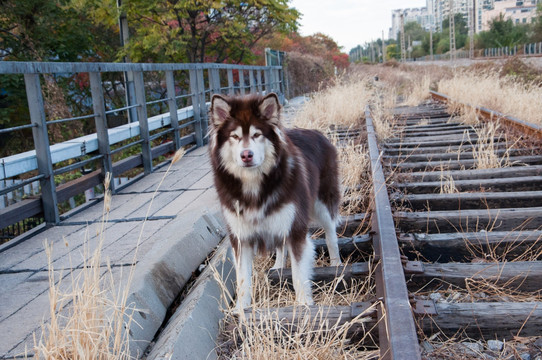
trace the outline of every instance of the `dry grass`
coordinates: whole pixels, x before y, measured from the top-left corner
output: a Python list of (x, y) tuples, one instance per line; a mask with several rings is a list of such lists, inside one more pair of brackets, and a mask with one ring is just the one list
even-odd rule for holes
[[(458, 113), (459, 115), (459, 120), (462, 124), (474, 126), (478, 126), (480, 123), (480, 115), (476, 108), (471, 106), (467, 106), (456, 102), (450, 102), (448, 105), (448, 109), (451, 114)], [(456, 120), (451, 116), (449, 122), (455, 122)]]
[(475, 160), (475, 169), (489, 169), (507, 166), (509, 162), (508, 151), (502, 158), (496, 153), (495, 140), (499, 126), (499, 123), (491, 122), (483, 125), (482, 127), (476, 128), (476, 133), (478, 137), (477, 141), (473, 149), (473, 156)]
[(429, 92), (431, 83), (430, 75), (426, 74), (424, 76), (417, 78), (411, 80), (410, 84), (410, 88), (406, 92), (406, 98), (403, 105), (410, 106), (416, 106), (431, 96)]
[[(344, 279), (344, 274), (340, 274), (330, 283), (316, 287), (314, 299), (316, 304), (320, 305), (316, 313), (310, 313), (308, 307), (296, 305), (294, 292), (283, 283), (279, 284), (270, 283), (267, 273), (272, 264), (271, 258), (257, 257), (254, 266), (252, 300), (253, 310), (245, 315), (238, 316), (233, 313), (233, 307), (224, 310), (225, 315), (223, 334), (227, 334), (228, 347), (220, 344), (220, 359), (331, 359), (337, 358), (346, 359), (373, 359), (379, 354), (375, 348), (367, 349), (363, 344), (367, 343), (372, 344), (376, 343), (369, 333), (372, 329), (371, 317), (377, 304), (348, 322), (328, 321), (328, 306), (350, 305), (354, 302), (367, 301), (374, 293), (374, 284), (369, 277), (361, 279), (352, 279), (348, 285)], [(287, 322), (278, 318), (277, 307), (293, 307), (294, 313), (292, 320)], [(222, 286), (225, 303), (231, 303), (232, 295)], [(351, 333), (355, 330), (357, 334), (355, 342), (350, 339)], [(220, 273), (216, 270), (217, 280), (221, 281)], [(325, 259), (321, 257), (316, 262), (325, 263)]]
[(486, 237), (485, 242), (474, 244), (466, 240), (465, 243), (466, 248), (470, 254), (471, 258), (476, 259), (482, 259), (485, 261), (499, 263), (521, 261), (539, 261), (542, 257), (542, 237), (537, 238), (535, 241), (528, 242), (522, 239), (521, 234), (521, 229), (519, 233), (513, 232), (506, 234), (498, 243), (490, 243)]
[(339, 157), (340, 170), (343, 190), (342, 205), (340, 211), (342, 215), (350, 215), (367, 211), (369, 207), (369, 202), (371, 198), (371, 186), (370, 161), (367, 149), (365, 146), (357, 144), (350, 140), (346, 145), (337, 148)]
[(135, 310), (133, 306), (126, 303), (128, 292), (128, 286), (120, 286), (114, 279), (111, 267), (108, 261), (106, 276), (102, 276), (102, 250), (105, 239), (105, 228), (108, 218), (111, 200), (111, 194), (109, 190), (110, 174), (106, 179), (104, 187), (106, 189), (101, 227), (99, 231), (98, 245), (89, 260), (90, 246), (87, 232), (82, 270), (78, 272), (71, 271), (69, 275), (69, 283), (66, 287), (62, 280), (62, 274), (57, 274), (53, 268), (52, 245), (45, 244), (49, 268), (49, 277), (50, 323), (42, 325), (42, 334), (40, 340), (35, 342), (35, 358), (43, 359), (130, 359), (130, 354), (128, 336), (128, 332), (132, 323), (132, 314)]
[[(114, 360), (131, 359), (129, 344), (129, 334), (133, 321), (132, 315), (137, 309), (127, 301), (136, 265), (129, 267), (127, 277), (123, 277), (122, 268), (119, 279), (127, 278), (124, 283), (115, 279), (109, 260), (105, 261), (107, 265), (104, 275), (102, 251), (106, 236), (105, 230), (108, 220), (112, 197), (109, 188), (111, 177), (108, 173), (104, 186), (105, 191), (102, 219), (98, 233), (98, 243), (94, 252), (90, 254), (90, 244), (87, 236), (84, 253), (84, 262), (80, 271), (71, 270), (69, 276), (65, 278), (53, 268), (52, 245), (45, 244), (49, 265), (49, 295), (50, 305), (49, 310), (50, 322), (42, 324), (42, 331), (39, 340), (35, 337), (35, 358), (49, 360), (67, 359), (72, 360), (81, 359)], [(185, 152), (181, 148), (174, 156), (170, 165), (153, 195), (145, 217), (147, 218), (157, 191), (174, 163), (180, 160)], [(144, 220), (137, 243), (132, 263), (136, 263), (138, 249), (146, 222)]]
[(441, 181), (440, 194), (449, 194), (456, 193), (460, 192), (456, 189), (455, 182), (452, 176), (448, 174), (444, 174), (444, 172), (441, 172), (440, 181)]
[(355, 77), (336, 78), (335, 84), (325, 89), (314, 94), (296, 115), (294, 119), (293, 125), (299, 127), (317, 129), (325, 133), (331, 125), (346, 127), (358, 127), (362, 118), (364, 117), (365, 106), (369, 103), (371, 96), (368, 88), (369, 84), (367, 77), (361, 76), (353, 76)]
[(493, 72), (477, 72), (465, 70), (455, 72), (453, 77), (440, 80), (438, 84), (438, 91), (443, 93), (449, 96), (456, 101), (476, 106), (481, 106), (504, 113), (535, 124), (542, 124), (542, 115), (539, 110), (539, 105), (542, 101), (542, 92), (538, 84), (534, 83), (526, 84), (511, 77), (500, 77), (498, 73)]

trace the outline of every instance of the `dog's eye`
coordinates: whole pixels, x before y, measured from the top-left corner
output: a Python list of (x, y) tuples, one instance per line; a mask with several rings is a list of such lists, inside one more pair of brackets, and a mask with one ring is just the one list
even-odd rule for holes
[(232, 134), (229, 136), (235, 140), (239, 140), (241, 138), (236, 134)]
[(259, 133), (255, 133), (253, 136), (254, 139), (258, 138), (263, 134)]

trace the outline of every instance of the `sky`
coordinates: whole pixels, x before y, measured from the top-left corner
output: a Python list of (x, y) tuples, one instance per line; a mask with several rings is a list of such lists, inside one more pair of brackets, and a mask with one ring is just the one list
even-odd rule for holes
[(391, 25), (391, 13), (393, 9), (421, 7), (426, 6), (426, 0), (290, 0), (289, 4), (302, 13), (299, 32), (304, 36), (311, 35), (317, 32), (323, 33), (334, 39), (342, 48), (343, 52), (348, 53), (350, 49), (360, 44), (381, 38), (384, 29), (384, 37), (388, 38), (389, 29)]

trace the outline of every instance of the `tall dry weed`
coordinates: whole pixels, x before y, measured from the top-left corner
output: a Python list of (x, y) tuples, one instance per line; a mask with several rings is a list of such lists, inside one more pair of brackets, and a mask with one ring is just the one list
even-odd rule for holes
[(451, 194), (460, 192), (458, 191), (453, 178), (450, 174), (446, 174), (446, 176), (442, 171), (441, 173), (441, 179), (440, 194)]
[(429, 75), (425, 74), (424, 76), (412, 79), (408, 87), (405, 91), (405, 98), (404, 105), (409, 106), (417, 106), (423, 101), (430, 97), (429, 89), (430, 91), (431, 80)]
[(347, 127), (357, 127), (364, 116), (365, 107), (369, 103), (371, 96), (368, 88), (369, 80), (365, 76), (336, 78), (334, 85), (313, 94), (296, 115), (293, 121), (293, 125), (299, 127), (317, 129), (325, 133), (331, 125)]
[(542, 92), (536, 83), (530, 83), (526, 84), (510, 76), (500, 77), (498, 73), (492, 72), (486, 72), (478, 73), (465, 70), (455, 72), (453, 77), (440, 80), (438, 84), (438, 91), (447, 95), (459, 102), (484, 107), (504, 113), (535, 124), (542, 124), (542, 114), (539, 110), (539, 104), (542, 103)]
[(105, 238), (105, 226), (108, 220), (111, 198), (109, 187), (111, 177), (109, 173), (104, 183), (105, 193), (101, 227), (98, 232), (98, 245), (91, 255), (88, 232), (83, 251), (84, 260), (81, 271), (71, 270), (69, 276), (63, 279), (63, 275), (56, 272), (53, 265), (52, 244), (44, 243), (48, 259), (49, 279), (50, 322), (42, 325), (42, 334), (39, 340), (35, 339), (35, 358), (48, 360), (63, 359), (130, 359), (130, 354), (128, 334), (132, 323), (132, 313), (136, 310), (132, 304), (127, 304), (128, 288), (115, 281), (109, 260), (105, 276), (102, 276), (102, 251)]
[[(129, 268), (127, 276), (123, 276), (123, 268), (117, 280), (108, 258), (104, 261), (102, 251), (106, 236), (106, 226), (108, 222), (112, 198), (110, 187), (111, 175), (107, 174), (104, 184), (105, 191), (102, 218), (98, 232), (98, 243), (91, 255), (88, 233), (83, 253), (84, 261), (80, 270), (70, 270), (69, 276), (65, 277), (53, 268), (52, 245), (45, 243), (49, 269), (49, 295), (50, 305), (49, 309), (50, 321), (43, 324), (40, 339), (35, 338), (34, 358), (48, 360), (68, 359), (73, 360), (115, 360), (132, 359), (129, 346), (129, 335), (131, 326), (134, 325), (132, 315), (136, 309), (134, 304), (128, 303), (129, 290), (133, 279), (138, 250), (146, 220), (157, 192), (172, 166), (184, 156), (184, 149), (180, 149), (175, 154), (168, 168), (152, 196), (135, 248), (132, 264)], [(101, 265), (106, 262), (105, 272)]]
[(483, 126), (476, 128), (477, 139), (472, 150), (476, 169), (490, 169), (510, 166), (509, 153), (508, 149), (501, 157), (497, 152), (497, 147), (495, 143), (495, 140), (498, 135), (498, 130), (501, 125), (497, 122), (486, 122)]
[(338, 147), (339, 166), (343, 191), (342, 205), (340, 211), (342, 215), (351, 215), (367, 211), (369, 206), (369, 201), (371, 197), (371, 184), (370, 161), (367, 148), (360, 144), (355, 144), (352, 140), (345, 146)]
[[(333, 358), (350, 359), (371, 359), (379, 353), (376, 349), (367, 350), (362, 347), (363, 343), (377, 343), (371, 336), (374, 324), (371, 318), (375, 310), (375, 305), (349, 321), (337, 319), (336, 314), (332, 314), (326, 306), (349, 305), (355, 302), (365, 301), (374, 294), (374, 284), (369, 276), (357, 280), (352, 279), (350, 284), (345, 284), (344, 273), (339, 272), (332, 282), (317, 287), (314, 298), (319, 307), (311, 312), (308, 306), (296, 306), (293, 291), (286, 286), (285, 281), (278, 284), (271, 283), (268, 276), (268, 271), (272, 264), (270, 258), (257, 257), (254, 266), (252, 299), (253, 309), (238, 316), (233, 313), (233, 307), (224, 308), (225, 316), (222, 332), (228, 340), (229, 348), (225, 350), (220, 343), (220, 359), (329, 359)], [(290, 307), (293, 311), (291, 318), (287, 321), (279, 316), (278, 308)], [(224, 284), (222, 290), (223, 304), (231, 303), (232, 296)], [(358, 334), (356, 341), (351, 341), (350, 337), (354, 329)], [(217, 281), (222, 282), (219, 272), (213, 268)], [(339, 285), (346, 285), (346, 289), (338, 291)]]

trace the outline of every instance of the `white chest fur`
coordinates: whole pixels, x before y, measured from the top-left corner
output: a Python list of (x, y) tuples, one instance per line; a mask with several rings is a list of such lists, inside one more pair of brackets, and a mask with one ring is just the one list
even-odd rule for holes
[(240, 211), (234, 212), (224, 209), (224, 215), (228, 223), (233, 234), (237, 236), (241, 241), (245, 241), (257, 235), (261, 236), (265, 239), (283, 238), (289, 236), (294, 219), (296, 210), (293, 203), (287, 203), (266, 217), (264, 208), (251, 210), (243, 209), (239, 209), (239, 206), (235, 207)]

